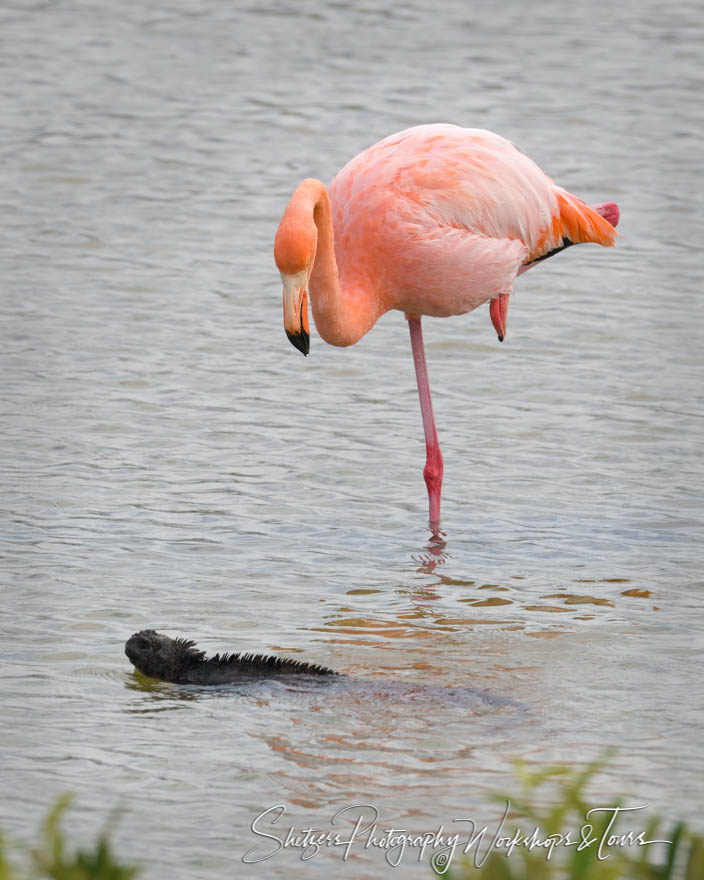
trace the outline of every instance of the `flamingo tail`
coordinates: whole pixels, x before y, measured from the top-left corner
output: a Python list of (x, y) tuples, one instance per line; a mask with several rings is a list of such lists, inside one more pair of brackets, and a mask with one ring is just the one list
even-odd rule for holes
[(612, 246), (618, 233), (614, 230), (620, 217), (618, 206), (612, 202), (604, 203), (591, 207), (575, 196), (565, 190), (558, 189), (557, 198), (560, 212), (558, 221), (562, 229), (563, 237), (575, 244), (579, 243), (592, 242), (607, 246)]

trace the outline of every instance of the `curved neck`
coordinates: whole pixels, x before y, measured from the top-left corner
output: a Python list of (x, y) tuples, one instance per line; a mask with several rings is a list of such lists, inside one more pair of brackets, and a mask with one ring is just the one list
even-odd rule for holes
[(357, 342), (387, 309), (373, 290), (369, 290), (349, 279), (345, 279), (344, 290), (340, 282), (334, 244), (334, 233), (330, 200), (324, 184), (319, 180), (308, 178), (301, 183), (292, 197), (286, 213), (293, 212), (294, 222), (314, 225), (314, 239), (316, 243), (309, 280), (309, 290), (314, 322), (321, 337), (331, 345), (346, 346)]

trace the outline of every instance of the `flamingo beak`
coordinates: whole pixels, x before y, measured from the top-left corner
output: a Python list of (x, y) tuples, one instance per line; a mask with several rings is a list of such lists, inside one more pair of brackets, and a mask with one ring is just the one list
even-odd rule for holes
[(494, 327), (497, 333), (499, 341), (503, 343), (507, 330), (507, 315), (509, 294), (499, 294), (490, 301), (490, 316)]
[(283, 284), (283, 299), (284, 327), (289, 341), (303, 354), (307, 356), (310, 348), (310, 341), (308, 317), (308, 271), (305, 271), (291, 275), (281, 273)]

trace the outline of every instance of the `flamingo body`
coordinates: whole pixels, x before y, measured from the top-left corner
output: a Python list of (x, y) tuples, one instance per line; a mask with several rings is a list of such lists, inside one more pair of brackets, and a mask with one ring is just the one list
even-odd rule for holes
[(499, 293), (508, 292), (519, 268), (558, 207), (550, 182), (534, 164), (496, 134), (444, 125), (417, 127), (379, 142), (348, 163), (333, 180), (329, 189), (341, 286), (372, 288), (385, 305), (408, 313), (445, 317), (469, 312)]
[(321, 181), (305, 179), (294, 192), (277, 231), (274, 255), (284, 283), (284, 324), (290, 339), (304, 354), (308, 353), (307, 300), (309, 294), (315, 323), (323, 340), (342, 347), (358, 341), (387, 310), (403, 310), (409, 321), (428, 451), (426, 473), (431, 509), (431, 526), (438, 524), (442, 465), (430, 400), (420, 326), (420, 315), (443, 317), (466, 313), (491, 300), (490, 316), (501, 340), (505, 336), (508, 298), (518, 274), (555, 252), (575, 243), (593, 242), (608, 246), (615, 242), (618, 207), (611, 202), (591, 208), (559, 186), (507, 140), (488, 131), (438, 124), (413, 127), (384, 139), (352, 159), (334, 178), (327, 192)]

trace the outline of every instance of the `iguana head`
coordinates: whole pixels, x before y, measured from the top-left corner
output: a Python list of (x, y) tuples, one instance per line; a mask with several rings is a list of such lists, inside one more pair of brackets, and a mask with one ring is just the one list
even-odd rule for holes
[(179, 638), (175, 639), (151, 630), (144, 630), (131, 636), (125, 646), (125, 652), (130, 661), (138, 671), (147, 676), (165, 681), (178, 682), (189, 668), (203, 661), (206, 654), (195, 647), (195, 642)]

